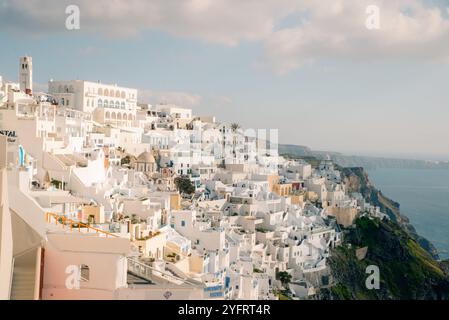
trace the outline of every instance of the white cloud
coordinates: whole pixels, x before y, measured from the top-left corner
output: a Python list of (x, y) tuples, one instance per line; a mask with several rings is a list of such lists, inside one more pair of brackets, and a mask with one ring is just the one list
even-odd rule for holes
[[(444, 18), (441, 10), (435, 7), (431, 8), (426, 7), (418, 0), (409, 1), (395, 0), (368, 1), (364, 0), (349, 1), (345, 0), (334, 0), (330, 6), (324, 1), (310, 1), (307, 7), (307, 20), (299, 25), (294, 27), (282, 29), (273, 33), (264, 43), (267, 60), (278, 73), (285, 73), (309, 62), (324, 58), (337, 58), (362, 60), (397, 59), (414, 59), (440, 61), (446, 61), (449, 57), (449, 20)], [(380, 30), (369, 30), (364, 26), (368, 16), (365, 11), (369, 4), (377, 4), (380, 10)]]
[[(307, 63), (326, 58), (353, 59), (400, 59), (405, 58), (436, 61), (447, 61), (449, 56), (449, 21), (446, 16), (449, 9), (425, 5), (423, 0), (339, 0), (327, 1), (305, 0), (186, 0), (173, 1), (157, 0), (150, 1), (140, 0), (62, 0), (57, 2), (49, 0), (22, 1), (18, 0), (0, 0), (0, 30), (13, 31), (25, 31), (29, 34), (48, 32), (74, 32), (65, 30), (65, 7), (70, 4), (78, 4), (81, 12), (81, 32), (102, 34), (113, 37), (125, 37), (135, 35), (146, 30), (159, 30), (170, 34), (228, 46), (235, 46), (244, 41), (262, 42), (265, 52), (263, 61), (258, 61), (257, 65), (267, 66), (278, 73), (286, 73)], [(381, 30), (369, 30), (364, 26), (367, 17), (366, 10), (367, 5), (377, 5), (380, 9)], [(282, 25), (286, 18), (290, 23)]]
[(56, 2), (52, 0), (37, 0), (33, 1), (19, 0), (0, 0), (4, 4), (0, 12), (0, 30), (20, 30), (33, 33), (54, 31), (63, 32), (73, 32), (65, 29), (65, 7), (74, 4), (79, 6), (81, 19), (80, 32), (99, 32), (112, 36), (125, 36), (134, 35), (144, 30), (151, 29), (164, 31), (174, 35), (190, 37), (210, 42), (233, 46), (244, 40), (259, 40), (270, 34), (276, 20), (292, 11), (296, 6), (294, 0), (270, 0), (266, 1), (254, 0), (155, 0), (150, 1), (144, 0), (62, 0)]
[(140, 103), (141, 102), (155, 104), (161, 103), (168, 104), (175, 104), (179, 106), (190, 108), (199, 105), (202, 99), (200, 95), (185, 92), (165, 91), (167, 92), (159, 91), (143, 90), (139, 90), (138, 94)]

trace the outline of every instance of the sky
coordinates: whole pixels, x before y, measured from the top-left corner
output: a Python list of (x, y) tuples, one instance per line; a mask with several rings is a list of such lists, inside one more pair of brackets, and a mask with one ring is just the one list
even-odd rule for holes
[[(62, 0), (58, 1), (42, 0), (0, 0), (0, 76), (17, 82), (18, 56), (31, 55), (33, 59), (35, 89), (45, 90), (48, 80), (83, 79), (137, 88), (141, 102), (178, 104), (192, 109), (197, 115), (215, 115), (219, 120), (237, 122), (247, 128), (279, 129), (279, 142), (305, 145), (317, 150), (331, 150), (345, 153), (441, 160), (449, 160), (449, 1), (425, 0), (348, 0), (320, 1), (304, 0), (187, 0), (181, 1), (107, 0)], [(66, 29), (66, 7), (75, 4), (80, 9), (80, 30)], [(369, 29), (366, 24), (372, 17), (372, 11), (367, 12), (368, 6), (378, 7), (379, 28)]]

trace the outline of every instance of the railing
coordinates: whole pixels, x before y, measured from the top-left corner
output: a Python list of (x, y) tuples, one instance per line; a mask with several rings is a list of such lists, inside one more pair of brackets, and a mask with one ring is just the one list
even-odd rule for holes
[(140, 277), (152, 282), (152, 273), (153, 271), (151, 267), (136, 260), (132, 258), (127, 258), (128, 264), (128, 271), (134, 273)]
[(157, 277), (179, 285), (186, 284), (195, 287), (202, 287), (201, 283), (196, 281), (180, 277), (175, 275), (168, 272), (159, 270), (153, 267), (140, 262), (135, 258), (127, 257), (128, 265), (128, 271), (135, 274), (140, 277), (152, 282), (154, 282), (154, 277)]
[(81, 232), (81, 228), (86, 229), (88, 232), (93, 231), (98, 234), (103, 234), (107, 237), (109, 236), (118, 238), (119, 236), (103, 230), (96, 228), (84, 223), (67, 218), (65, 216), (56, 214), (55, 213), (47, 212), (46, 215), (46, 221), (47, 223), (51, 223), (53, 218), (56, 225), (61, 224), (64, 230), (66, 227), (72, 231), (77, 228), (78, 232)]
[(9, 292), (9, 297), (11, 297), (12, 293), (13, 284), (14, 270), (15, 263), (15, 259), (13, 256), (12, 260), (10, 273), (10, 277)]

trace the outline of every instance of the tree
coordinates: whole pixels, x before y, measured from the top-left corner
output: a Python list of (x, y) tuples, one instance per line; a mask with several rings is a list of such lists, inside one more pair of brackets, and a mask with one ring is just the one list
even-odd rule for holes
[(133, 159), (134, 159), (136, 158), (129, 156), (131, 155), (126, 155), (126, 156), (121, 158), (121, 165), (129, 165)]
[(292, 277), (289, 273), (285, 271), (280, 271), (282, 272), (278, 272), (277, 277), (278, 275), (278, 278), (284, 286), (288, 285), (291, 281)]
[(240, 127), (241, 126), (237, 123), (233, 123), (232, 122), (231, 127), (232, 132), (236, 132)]
[(188, 176), (180, 176), (175, 178), (174, 182), (179, 192), (182, 193), (189, 194), (189, 195), (194, 193), (195, 191), (195, 187)]

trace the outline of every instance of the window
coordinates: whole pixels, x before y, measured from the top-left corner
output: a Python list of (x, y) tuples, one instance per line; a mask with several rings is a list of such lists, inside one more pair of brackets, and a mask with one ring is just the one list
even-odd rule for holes
[(98, 99), (98, 107), (103, 107), (103, 103), (102, 99)]
[(186, 223), (185, 225), (185, 220), (182, 220), (181, 222), (181, 226), (184, 227), (185, 227)]
[(104, 106), (105, 108), (109, 107), (108, 100), (104, 100)]
[(116, 100), (115, 106), (118, 110), (120, 107), (120, 103), (117, 101)]
[(124, 109), (125, 109), (125, 104), (123, 101), (121, 104), (121, 108)]
[(90, 279), (90, 269), (87, 265), (83, 264), (79, 267), (80, 273), (80, 281), (83, 282), (88, 282)]

